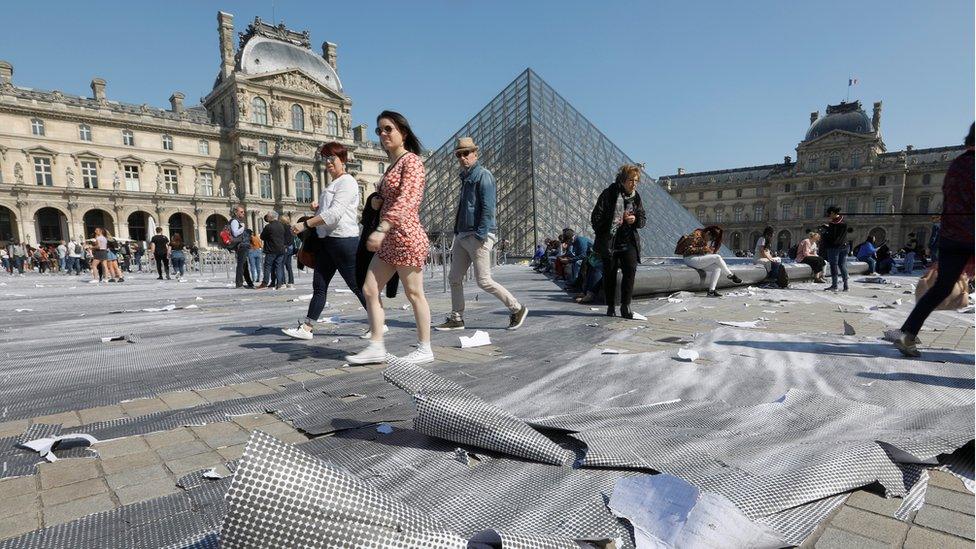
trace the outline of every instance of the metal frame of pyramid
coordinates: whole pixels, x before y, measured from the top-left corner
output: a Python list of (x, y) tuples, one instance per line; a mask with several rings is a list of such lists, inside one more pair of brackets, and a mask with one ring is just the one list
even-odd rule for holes
[[(508, 254), (531, 256), (537, 244), (543, 244), (547, 238), (555, 238), (565, 226), (592, 238), (590, 215), (599, 193), (612, 182), (621, 165), (634, 162), (589, 121), (531, 69), (526, 69), (432, 154), (426, 162), (427, 184), (420, 217), (430, 233), (452, 233), (459, 196), (459, 166), (452, 149), (458, 137), (471, 136), (479, 146), (480, 162), (494, 174), (497, 182), (497, 239), (508, 241)], [(645, 172), (638, 188), (647, 212), (647, 225), (641, 230), (642, 256), (671, 256), (678, 238), (702, 224), (679, 204)]]

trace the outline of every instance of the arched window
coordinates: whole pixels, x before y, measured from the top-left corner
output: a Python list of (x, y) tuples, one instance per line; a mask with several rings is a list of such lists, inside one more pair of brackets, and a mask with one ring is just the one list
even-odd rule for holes
[(788, 220), (792, 219), (792, 203), (785, 203), (781, 205), (781, 220)]
[(737, 206), (733, 208), (733, 222), (739, 222), (743, 221), (743, 211), (745, 209), (741, 206)]
[(259, 97), (253, 97), (251, 104), (251, 122), (257, 124), (267, 125), (268, 121), (267, 114), (267, 106), (265, 101)]
[(305, 129), (304, 118), (304, 110), (299, 104), (295, 104), (291, 107), (292, 129), (303, 131)]
[(312, 203), (312, 179), (310, 173), (303, 171), (298, 171), (295, 176), (296, 201), (302, 203)]
[(162, 146), (164, 150), (172, 151), (174, 147), (173, 139), (172, 136), (163, 134), (162, 139)]
[(228, 222), (226, 218), (218, 214), (213, 214), (206, 219), (205, 224), (206, 238), (208, 244), (217, 244), (219, 240), (219, 234)]
[(79, 127), (79, 140), (91, 142), (92, 140), (92, 134), (90, 125), (85, 124), (81, 124)]
[(378, 165), (378, 170), (380, 174), (383, 174), (385, 171), (385, 165), (383, 162), (379, 162)]
[(326, 131), (328, 135), (335, 136), (339, 135), (338, 117), (334, 111), (328, 111), (326, 115)]

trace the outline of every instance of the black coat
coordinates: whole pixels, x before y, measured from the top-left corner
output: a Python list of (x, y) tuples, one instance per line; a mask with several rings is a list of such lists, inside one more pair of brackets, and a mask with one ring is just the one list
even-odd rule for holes
[(837, 223), (828, 223), (822, 226), (821, 231), (824, 248), (838, 248), (847, 245), (848, 234), (849, 232), (846, 222), (842, 220)]
[[(622, 187), (615, 183), (603, 190), (599, 196), (591, 214), (591, 223), (595, 235), (594, 248), (599, 255), (604, 256), (611, 255), (611, 232), (617, 201), (621, 199)], [(646, 213), (639, 193), (635, 192), (633, 200), (633, 210), (636, 220), (628, 232), (629, 243), (635, 247), (638, 252), (638, 261), (640, 254), (641, 246), (640, 237), (638, 229), (643, 228), (646, 223)]]
[(263, 244), (264, 252), (268, 254), (284, 254), (287, 244), (291, 242), (290, 227), (285, 226), (283, 223), (276, 219), (265, 225), (260, 235)]

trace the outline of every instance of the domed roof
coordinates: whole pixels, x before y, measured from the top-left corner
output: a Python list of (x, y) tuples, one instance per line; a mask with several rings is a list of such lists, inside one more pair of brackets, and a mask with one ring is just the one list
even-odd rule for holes
[(238, 69), (245, 74), (254, 75), (293, 69), (300, 69), (319, 83), (336, 92), (342, 93), (342, 86), (336, 71), (326, 60), (304, 47), (286, 42), (262, 36), (254, 36), (248, 39), (240, 56), (240, 60)]
[(825, 116), (817, 119), (810, 127), (806, 133), (804, 141), (809, 141), (820, 137), (834, 130), (839, 130), (862, 134), (873, 134), (875, 130), (869, 117), (862, 108), (859, 100), (851, 103), (842, 103), (838, 105), (828, 105)]

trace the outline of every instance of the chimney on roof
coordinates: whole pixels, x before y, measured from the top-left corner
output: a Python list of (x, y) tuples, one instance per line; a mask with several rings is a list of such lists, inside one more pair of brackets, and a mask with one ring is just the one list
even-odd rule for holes
[(232, 74), (234, 67), (234, 58), (233, 35), (234, 30), (233, 21), (233, 15), (220, 11), (218, 14), (218, 25), (219, 41), (221, 60), (221, 73), (222, 79), (226, 79)]
[(353, 128), (353, 137), (355, 142), (366, 142), (367, 140), (368, 127), (366, 124), (362, 124)]
[(878, 101), (873, 103), (873, 111), (872, 124), (874, 127), (875, 132), (880, 134), (881, 115), (882, 105), (882, 101)]
[(92, 91), (92, 98), (98, 101), (104, 101), (106, 98), (105, 90), (106, 84), (106, 80), (97, 77), (92, 79), (90, 84)]
[(679, 167), (677, 171), (677, 175), (684, 175), (685, 173), (685, 169), (680, 167)]
[(184, 110), (184, 101), (185, 95), (180, 92), (174, 92), (169, 99), (171, 106), (171, 111), (175, 113), (182, 113)]
[(815, 123), (819, 117), (819, 111), (815, 111), (810, 113), (810, 123), (811, 125)]
[(784, 164), (788, 165), (791, 164), (792, 160), (791, 156), (787, 155), (785, 156), (784, 157)]
[(6, 61), (0, 60), (0, 85), (8, 84), (12, 84), (13, 69), (13, 65)]
[(325, 41), (322, 45), (323, 58), (325, 59), (332, 68), (337, 70), (337, 45), (333, 43)]

